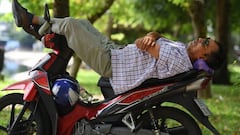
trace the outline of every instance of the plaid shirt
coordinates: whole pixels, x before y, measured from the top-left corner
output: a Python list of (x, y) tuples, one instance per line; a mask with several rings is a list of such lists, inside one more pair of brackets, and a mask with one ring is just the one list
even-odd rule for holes
[(111, 50), (112, 72), (112, 78), (110, 78), (110, 81), (116, 95), (125, 92), (138, 86), (147, 79), (152, 78), (157, 78), (161, 79), (173, 76), (180, 73), (190, 70), (193, 67), (187, 53), (185, 45), (183, 43), (171, 41), (164, 38), (160, 38), (157, 42), (160, 46), (159, 59), (156, 59), (147, 52), (142, 51), (137, 48), (135, 44), (130, 44), (122, 49), (115, 49)]

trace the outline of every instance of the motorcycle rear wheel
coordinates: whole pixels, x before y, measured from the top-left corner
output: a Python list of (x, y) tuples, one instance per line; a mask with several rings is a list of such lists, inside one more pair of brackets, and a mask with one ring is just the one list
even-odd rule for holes
[[(35, 114), (33, 117), (33, 121), (29, 121), (29, 117), (33, 110), (33, 108), (30, 104), (30, 106), (24, 114), (23, 117), (17, 125), (12, 134), (23, 135), (50, 135), (51, 133), (51, 127), (49, 119), (46, 113), (43, 109), (44, 108), (38, 107)], [(10, 128), (14, 120), (16, 119), (20, 112), (22, 108), (24, 103), (23, 98), (23, 94), (17, 93), (13, 93), (3, 96), (0, 100), (0, 120), (1, 118), (0, 127), (0, 134), (3, 135), (7, 135), (9, 130), (9, 126)]]
[[(172, 107), (162, 107), (160, 108), (156, 108), (152, 110), (153, 112), (154, 117), (160, 132), (165, 135), (202, 135), (202, 133), (199, 127), (199, 126), (194, 119), (185, 112), (179, 109)], [(145, 122), (145, 127), (152, 129), (153, 125), (154, 125), (149, 116), (143, 119), (144, 124)], [(151, 123), (150, 125), (148, 124)]]

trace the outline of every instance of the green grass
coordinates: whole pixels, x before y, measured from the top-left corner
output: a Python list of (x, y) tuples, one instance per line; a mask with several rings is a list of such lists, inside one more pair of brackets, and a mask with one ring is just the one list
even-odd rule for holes
[[(209, 99), (205, 99), (205, 102), (214, 115), (210, 116), (210, 120), (220, 133), (224, 135), (239, 135), (240, 133), (240, 127), (239, 123), (240, 117), (240, 100), (239, 96), (240, 94), (239, 87), (237, 86), (227, 86), (217, 85), (213, 85), (212, 88), (213, 97)], [(204, 135), (208, 133), (204, 128), (203, 132)]]
[[(232, 65), (229, 66), (229, 67), (231, 74), (231, 81), (233, 85), (226, 86), (224, 85), (212, 85), (212, 93), (213, 97), (209, 99), (205, 99), (205, 103), (206, 103), (213, 114), (210, 118), (211, 121), (221, 134), (226, 135), (240, 135), (240, 126), (239, 122), (240, 118), (240, 88), (240, 66)], [(205, 135), (206, 130), (203, 130)]]
[[(210, 99), (204, 99), (205, 103), (206, 103), (213, 114), (214, 115), (210, 116), (210, 120), (217, 129), (222, 135), (240, 135), (240, 123), (239, 125), (240, 117), (240, 84), (240, 66), (232, 65), (229, 68), (231, 72), (231, 82), (234, 84), (230, 86), (218, 85), (212, 85), (212, 93), (213, 97)], [(80, 70), (79, 75), (78, 73), (77, 79), (82, 87), (83, 87), (91, 93), (95, 95), (99, 95), (101, 93), (99, 88), (96, 85), (99, 78), (99, 75), (98, 75), (94, 72), (90, 70)], [(4, 81), (0, 81), (0, 89), (1, 89), (14, 81), (6, 80)], [(203, 135), (211, 135), (211, 134), (207, 129), (203, 128)], [(0, 96), (7, 93), (3, 92), (0, 92)]]
[(85, 88), (86, 90), (92, 94), (97, 95), (101, 94), (100, 88), (98, 86), (97, 88), (97, 83), (100, 77), (97, 73), (91, 70), (85, 70), (81, 69), (78, 74), (77, 77), (77, 79), (81, 87)]

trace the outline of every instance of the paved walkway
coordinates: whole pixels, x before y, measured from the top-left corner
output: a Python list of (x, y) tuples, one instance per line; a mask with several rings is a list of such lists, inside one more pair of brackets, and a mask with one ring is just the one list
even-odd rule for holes
[[(6, 60), (10, 60), (15, 62), (20, 65), (23, 65), (29, 68), (29, 69), (35, 65), (40, 59), (44, 57), (47, 53), (41, 52), (30, 51), (20, 50), (15, 50), (13, 51), (5, 52), (4, 56), (5, 60), (6, 62)], [(29, 71), (23, 71), (18, 73), (17, 73), (12, 76), (11, 75), (11, 79), (16, 80), (21, 80), (25, 79), (29, 77), (28, 74)]]
[(14, 61), (21, 65), (28, 66), (26, 67), (31, 67), (35, 65), (40, 59), (44, 57), (47, 53), (42, 52), (26, 51), (20, 50), (17, 50), (13, 51), (5, 52), (4, 56), (5, 58), (6, 59)]

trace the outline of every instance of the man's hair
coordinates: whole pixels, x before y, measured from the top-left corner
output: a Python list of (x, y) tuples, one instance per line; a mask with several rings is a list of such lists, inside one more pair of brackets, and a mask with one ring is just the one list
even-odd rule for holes
[(225, 56), (224, 53), (223, 47), (222, 46), (219, 42), (215, 40), (215, 42), (218, 46), (218, 50), (214, 52), (213, 52), (209, 55), (207, 57), (206, 64), (207, 62), (208, 66), (215, 70), (219, 69), (223, 64), (226, 59), (224, 56)]

